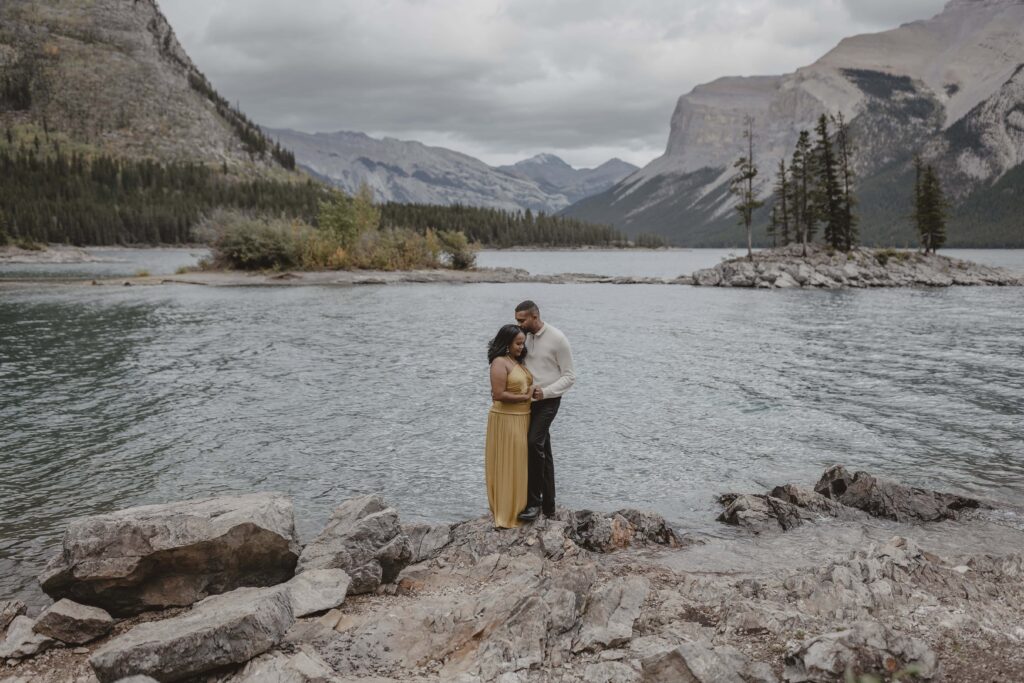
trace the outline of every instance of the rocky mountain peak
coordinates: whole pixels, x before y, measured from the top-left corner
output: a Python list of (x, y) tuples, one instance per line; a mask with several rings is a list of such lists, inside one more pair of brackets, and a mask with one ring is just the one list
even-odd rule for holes
[(233, 166), (248, 173), (265, 173), (281, 165), (257, 127), (221, 97), (188, 56), (155, 0), (52, 0), (1, 0), (0, 5), (0, 65), (12, 81), (24, 84), (17, 101), (0, 103), (0, 124), (19, 126), (31, 138), (37, 128), (67, 137), (86, 151), (133, 158), (155, 158), (162, 161), (186, 160)]

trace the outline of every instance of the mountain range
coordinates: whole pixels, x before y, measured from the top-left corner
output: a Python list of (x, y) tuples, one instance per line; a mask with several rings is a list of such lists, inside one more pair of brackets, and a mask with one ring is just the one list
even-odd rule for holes
[(607, 189), (638, 168), (615, 158), (594, 169), (575, 169), (553, 154), (541, 154), (510, 166), (492, 167), (480, 160), (457, 151), (389, 137), (378, 139), (359, 132), (307, 133), (286, 129), (268, 129), (266, 133), (294, 152), (298, 164), (309, 173), (350, 193), (356, 192), (364, 183), (372, 190), (377, 200), (430, 204), (458, 204), (516, 210), (526, 209), (555, 213), (584, 197)]
[[(761, 170), (761, 197), (767, 198), (778, 161), (791, 155), (800, 129), (812, 129), (819, 115), (843, 113), (853, 133), (862, 239), (867, 243), (910, 244), (916, 241), (909, 220), (914, 179), (913, 156), (919, 154), (938, 169), (951, 206), (949, 244), (964, 246), (1024, 246), (1024, 0), (951, 0), (939, 15), (880, 33), (850, 37), (812, 64), (782, 76), (726, 77), (697, 87), (679, 99), (671, 120), (666, 153), (606, 191), (575, 203), (565, 213), (578, 218), (611, 223), (628, 233), (655, 232), (688, 246), (721, 246), (738, 244), (741, 236), (728, 187), (733, 162), (742, 154), (744, 118), (753, 116), (757, 163)], [(763, 244), (768, 207), (758, 217)]]

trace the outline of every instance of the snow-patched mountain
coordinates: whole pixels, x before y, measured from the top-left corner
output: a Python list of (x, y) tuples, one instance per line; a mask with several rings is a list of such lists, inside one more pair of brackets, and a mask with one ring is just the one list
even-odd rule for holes
[(265, 129), (269, 135), (294, 152), (298, 164), (313, 174), (350, 193), (357, 191), (362, 184), (369, 185), (378, 201), (389, 201), (434, 204), (459, 204), (517, 210), (526, 209), (554, 213), (570, 205), (569, 197), (558, 191), (546, 191), (531, 179), (510, 174), (489, 166), (479, 159), (452, 150), (391, 138), (377, 139), (359, 132), (307, 133), (284, 129)]
[[(950, 243), (974, 243), (981, 219), (963, 208), (978, 204), (970, 198), (987, 192), (1008, 175), (1016, 177), (1024, 156), (1024, 0), (951, 0), (939, 15), (880, 33), (848, 38), (813, 64), (783, 76), (729, 77), (699, 86), (679, 99), (672, 119), (666, 153), (608, 191), (574, 204), (565, 213), (587, 219), (612, 223), (628, 232), (657, 231), (682, 244), (725, 244), (737, 241), (733, 201), (726, 190), (732, 162), (741, 155), (744, 117), (755, 117), (756, 157), (764, 178), (763, 195), (780, 159), (791, 154), (800, 129), (812, 129), (820, 113), (842, 113), (850, 123), (855, 143), (863, 237), (870, 242), (912, 241), (907, 216), (912, 182), (911, 159), (918, 152), (941, 169), (944, 184), (957, 203), (950, 231)], [(1024, 223), (1014, 223), (1013, 213), (1024, 206), (1024, 190), (1000, 194), (989, 207), (1005, 226), (1017, 226), (1019, 241), (1024, 245)]]
[(594, 168), (575, 169), (556, 155), (543, 153), (511, 165), (496, 167), (500, 170), (515, 176), (535, 181), (542, 190), (554, 194), (563, 194), (572, 202), (605, 191), (627, 176), (640, 169), (634, 165), (617, 158), (612, 159)]

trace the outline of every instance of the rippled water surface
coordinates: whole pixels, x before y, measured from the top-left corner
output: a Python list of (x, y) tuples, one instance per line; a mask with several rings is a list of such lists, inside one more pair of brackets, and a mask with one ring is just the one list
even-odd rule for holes
[(32, 579), (54, 550), (69, 518), (135, 505), (222, 493), (277, 489), (294, 497), (301, 534), (312, 537), (336, 503), (354, 494), (381, 491), (399, 507), (405, 520), (457, 520), (486, 512), (482, 454), (488, 397), (484, 344), (522, 298), (532, 298), (573, 343), (579, 377), (552, 429), (561, 504), (610, 510), (625, 505), (658, 510), (686, 529), (714, 531), (717, 492), (758, 489), (788, 481), (811, 482), (834, 461), (924, 486), (1024, 503), (1024, 288), (969, 288), (854, 291), (756, 291), (660, 286), (560, 285), (409, 285), (332, 288), (79, 287), (42, 284), (0, 289), (0, 596), (40, 600)]

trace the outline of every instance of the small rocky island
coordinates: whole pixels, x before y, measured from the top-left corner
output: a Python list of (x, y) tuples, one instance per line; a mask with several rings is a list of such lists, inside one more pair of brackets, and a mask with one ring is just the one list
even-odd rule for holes
[(698, 286), (762, 288), (801, 288), (944, 287), (955, 285), (1024, 286), (1024, 276), (1002, 269), (939, 255), (892, 249), (855, 248), (849, 252), (834, 251), (818, 245), (808, 245), (805, 257), (801, 245), (793, 245), (754, 252), (752, 260), (746, 257), (730, 259), (715, 266), (694, 272), (691, 283)]
[(291, 500), (267, 493), (140, 507), (70, 522), (60, 551), (39, 579), (54, 603), (39, 612), (17, 601), (0, 602), (0, 659), (7, 660), (0, 679), (9, 682), (203, 681), (207, 683), (323, 683), (403, 681), (637, 683), (645, 680), (750, 683), (853, 680), (1006, 681), (1024, 679), (1024, 582), (1023, 531), (1004, 524), (1009, 509), (964, 497), (915, 488), (836, 466), (826, 471), (814, 488), (788, 484), (768, 492), (722, 495), (723, 537), (682, 534), (657, 515), (629, 509), (611, 513), (560, 509), (556, 516), (515, 530), (495, 530), (487, 518), (447, 525), (401, 524), (398, 511), (374, 494), (345, 501), (335, 510), (321, 533), (303, 548), (297, 539)]

